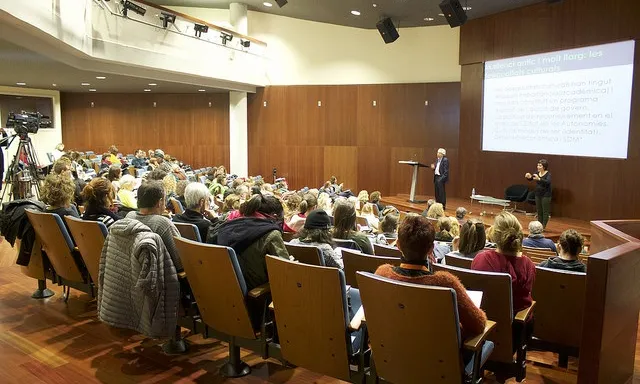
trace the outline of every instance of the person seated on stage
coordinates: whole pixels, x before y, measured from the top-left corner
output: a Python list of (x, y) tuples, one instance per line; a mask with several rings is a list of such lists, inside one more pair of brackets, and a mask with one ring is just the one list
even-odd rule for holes
[(148, 226), (152, 231), (161, 237), (165, 246), (171, 257), (177, 272), (181, 272), (183, 269), (179, 254), (173, 238), (180, 235), (178, 230), (171, 220), (163, 216), (166, 206), (164, 186), (161, 181), (153, 180), (142, 182), (137, 193), (138, 201), (138, 211), (132, 211), (127, 214), (126, 218), (137, 220)]
[(374, 232), (378, 231), (379, 224), (380, 222), (378, 217), (374, 213), (374, 205), (371, 203), (365, 203), (362, 207), (361, 211), (360, 216), (366, 218), (369, 226)]
[(432, 219), (436, 220), (440, 218), (445, 216), (444, 208), (442, 204), (440, 203), (433, 203), (429, 208), (426, 216), (428, 219)]
[(381, 198), (381, 194), (380, 191), (373, 191), (370, 195), (370, 203), (371, 203), (377, 206), (378, 210), (379, 214), (380, 213), (384, 210), (385, 206), (380, 202)]
[(437, 286), (452, 288), (456, 291), (459, 319), (461, 326), (462, 339), (466, 339), (471, 336), (482, 333), (487, 319), (486, 314), (471, 301), (464, 287), (457, 277), (448, 272), (441, 271), (434, 273), (430, 272), (427, 266), (428, 255), (433, 251), (435, 231), (433, 226), (429, 220), (419, 215), (409, 214), (403, 221), (398, 230), (398, 246), (402, 254), (400, 267), (387, 264), (378, 267), (376, 274), (390, 279), (417, 284)]
[(389, 245), (395, 245), (397, 237), (397, 232), (399, 215), (391, 213), (384, 216), (379, 226), (379, 233), (376, 239), (376, 244)]
[(133, 209), (134, 210), (138, 208), (136, 195), (133, 191), (136, 184), (135, 178), (131, 175), (126, 175), (122, 176), (120, 180), (120, 188), (117, 192), (118, 198), (122, 207), (128, 208), (129, 210)]
[(474, 257), (471, 268), (476, 270), (511, 274), (512, 284), (513, 308), (514, 314), (528, 307), (532, 304), (531, 290), (535, 279), (535, 265), (528, 256), (522, 254), (522, 243), (523, 237), (522, 228), (517, 218), (509, 212), (503, 211), (495, 217), (493, 228), (493, 238), (497, 245), (497, 250), (483, 250)]
[(485, 226), (482, 222), (474, 219), (470, 219), (461, 226), (460, 232), (460, 236), (455, 238), (452, 243), (452, 251), (447, 255), (452, 255), (462, 257), (473, 258), (481, 251), (485, 248), (486, 240)]
[(137, 169), (142, 168), (146, 168), (147, 166), (147, 159), (145, 158), (145, 154), (144, 150), (140, 149), (137, 149), (135, 153), (135, 157), (132, 161), (131, 165), (135, 167)]
[(58, 214), (65, 224), (64, 216), (80, 217), (77, 208), (72, 203), (75, 191), (75, 185), (69, 174), (64, 173), (60, 174), (48, 174), (45, 179), (41, 189), (41, 200), (47, 205), (46, 212)]
[(467, 212), (466, 208), (462, 207), (458, 207), (456, 210), (456, 218), (458, 221), (460, 225), (464, 224), (465, 219), (464, 219), (467, 213)]
[(185, 209), (184, 213), (173, 216), (173, 221), (180, 223), (189, 223), (197, 226), (202, 242), (206, 241), (209, 229), (212, 224), (218, 220), (214, 212), (209, 209), (211, 195), (208, 189), (204, 184), (193, 182), (187, 184), (184, 194), (185, 203), (184, 207)]
[(304, 223), (304, 226), (290, 243), (294, 244), (311, 245), (320, 248), (326, 266), (343, 269), (343, 260), (340, 252), (334, 250), (334, 244), (331, 232), (331, 222), (328, 214), (323, 209), (316, 209), (309, 213)]
[(104, 178), (93, 178), (85, 187), (82, 193), (84, 200), (85, 211), (82, 216), (83, 220), (102, 222), (108, 229), (115, 221), (121, 219), (116, 213), (112, 211), (115, 198), (115, 193), (110, 181)]
[(547, 268), (567, 270), (577, 272), (586, 272), (586, 265), (580, 261), (578, 257), (584, 246), (584, 239), (582, 235), (573, 229), (569, 229), (564, 231), (560, 236), (558, 243), (559, 256), (550, 258), (547, 260), (540, 263), (539, 266)]
[(308, 193), (303, 196), (302, 200), (299, 205), (298, 209), (298, 213), (293, 215), (287, 224), (294, 232), (299, 232), (303, 227), (308, 214), (317, 208), (317, 199), (312, 194)]
[(348, 200), (342, 199), (335, 202), (334, 207), (334, 219), (333, 238), (336, 239), (353, 240), (361, 249), (364, 253), (374, 255), (372, 243), (364, 233), (354, 230), (356, 227), (356, 211), (353, 203)]
[(556, 246), (552, 240), (544, 237), (543, 232), (543, 225), (538, 221), (531, 221), (528, 226), (529, 230), (529, 236), (523, 240), (523, 246), (527, 247), (538, 248), (546, 248), (558, 253)]
[(121, 167), (122, 163), (118, 156), (118, 149), (115, 145), (111, 145), (109, 148), (108, 156), (109, 164), (112, 165), (117, 165)]
[(187, 186), (191, 183), (187, 180), (179, 180), (176, 185), (176, 199), (182, 204), (183, 208), (185, 208), (186, 210), (185, 191)]
[(120, 165), (111, 165), (109, 168), (107, 175), (107, 179), (111, 182), (116, 192), (120, 189), (120, 185), (119, 181), (122, 176), (122, 171)]

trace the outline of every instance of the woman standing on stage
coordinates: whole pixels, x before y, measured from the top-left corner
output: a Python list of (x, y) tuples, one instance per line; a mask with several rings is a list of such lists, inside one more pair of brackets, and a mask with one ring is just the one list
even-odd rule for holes
[(550, 214), (550, 204), (552, 195), (551, 176), (550, 172), (548, 170), (548, 161), (544, 159), (540, 159), (537, 165), (537, 173), (533, 174), (529, 173), (525, 173), (525, 178), (529, 180), (534, 180), (537, 184), (534, 192), (535, 196), (538, 220), (542, 223), (544, 228), (546, 228)]

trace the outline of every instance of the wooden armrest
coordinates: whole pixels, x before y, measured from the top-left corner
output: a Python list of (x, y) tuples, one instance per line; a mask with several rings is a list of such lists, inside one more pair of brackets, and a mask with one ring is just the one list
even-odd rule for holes
[(354, 331), (359, 330), (364, 319), (365, 318), (364, 307), (361, 306), (358, 310), (349, 324), (349, 330)]
[(532, 313), (533, 309), (536, 305), (536, 301), (533, 301), (531, 305), (531, 306), (520, 311), (515, 315), (514, 320), (515, 321), (522, 322), (522, 323), (526, 322)]
[(178, 275), (178, 278), (182, 279), (186, 279), (187, 277), (186, 272), (182, 271), (183, 272), (180, 272), (176, 275)]
[(483, 343), (486, 339), (491, 331), (495, 328), (496, 322), (487, 319), (484, 331), (480, 334), (468, 339), (463, 342), (463, 348), (467, 350), (476, 351), (481, 348)]
[(265, 283), (265, 284), (259, 286), (251, 290), (248, 294), (249, 297), (253, 298), (257, 298), (265, 294), (270, 292), (270, 287), (269, 283)]

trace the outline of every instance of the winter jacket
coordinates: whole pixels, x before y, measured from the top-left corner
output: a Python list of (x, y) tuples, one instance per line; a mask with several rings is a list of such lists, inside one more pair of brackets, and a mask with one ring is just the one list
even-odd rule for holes
[(26, 214), (25, 210), (30, 209), (42, 212), (45, 210), (45, 204), (39, 201), (28, 199), (22, 199), (20, 200), (15, 200), (6, 204), (0, 219), (0, 231), (6, 240), (13, 246), (15, 242), (16, 238), (21, 240), (21, 244), (18, 257), (16, 261), (17, 265), (28, 266), (30, 261), (31, 253), (35, 239), (35, 232)]
[(175, 332), (180, 292), (178, 277), (171, 258), (160, 236), (152, 232), (150, 228), (137, 220), (123, 219), (116, 222), (111, 226), (102, 251), (99, 267), (98, 314), (100, 320), (114, 327), (133, 329), (148, 337), (159, 338), (172, 336)]
[(558, 257), (552, 257), (544, 261), (539, 264), (540, 267), (570, 271), (577, 272), (586, 272), (587, 266), (579, 260), (565, 260)]

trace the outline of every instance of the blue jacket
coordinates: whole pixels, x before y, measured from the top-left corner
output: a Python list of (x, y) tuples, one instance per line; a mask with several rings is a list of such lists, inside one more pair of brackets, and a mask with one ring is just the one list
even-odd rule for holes
[(551, 240), (546, 238), (540, 234), (532, 235), (528, 237), (523, 239), (522, 245), (527, 247), (540, 248), (547, 248), (552, 250), (557, 253), (556, 244)]

